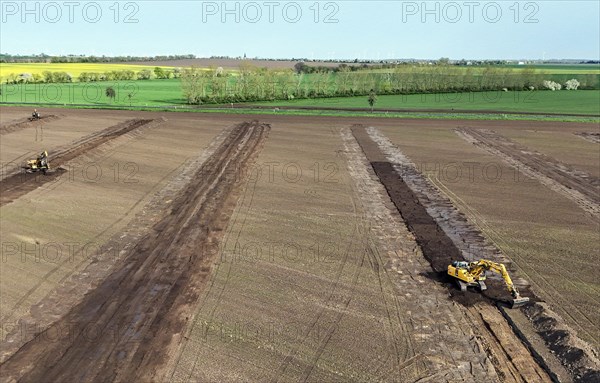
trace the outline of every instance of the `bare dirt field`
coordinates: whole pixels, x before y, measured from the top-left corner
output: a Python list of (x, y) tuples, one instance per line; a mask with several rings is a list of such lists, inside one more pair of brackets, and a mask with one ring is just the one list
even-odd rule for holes
[(43, 116), (37, 120), (31, 120), (28, 118), (23, 118), (7, 122), (0, 125), (0, 135), (2, 135), (13, 132), (18, 130), (27, 128), (35, 130), (39, 127), (42, 127), (45, 123), (59, 119), (59, 117), (54, 115)]
[[(592, 125), (587, 128), (591, 131), (587, 132), (582, 132), (575, 129), (569, 129), (568, 126), (563, 129), (554, 129), (522, 128), (516, 129), (508, 127), (502, 129), (502, 135), (513, 141), (534, 151), (542, 153), (574, 168), (587, 173), (595, 177), (600, 177), (600, 168), (598, 164), (600, 157), (598, 153), (598, 141), (593, 142), (593, 137), (600, 137), (600, 125)], [(593, 127), (599, 130), (596, 132), (592, 131)]]
[[(303, 60), (294, 61), (286, 60), (269, 60), (241, 59), (221, 59), (201, 58), (199, 59), (190, 59), (174, 60), (160, 61), (138, 62), (130, 62), (129, 64), (139, 65), (160, 66), (187, 67), (194, 66), (202, 68), (215, 67), (222, 67), (228, 69), (237, 69), (242, 65), (251, 65), (257, 67), (266, 67), (270, 69), (293, 69), (295, 64)], [(306, 64), (313, 66), (327, 66), (336, 67), (341, 63), (325, 62), (309, 62)], [(363, 64), (355, 64), (359, 66)]]
[[(432, 122), (427, 130), (419, 123), (409, 123), (398, 129), (382, 128), (383, 132), (406, 153), (440, 190), (450, 198), (453, 204), (469, 217), (504, 255), (511, 260), (517, 269), (518, 275), (526, 279), (537, 296), (542, 297), (580, 336), (592, 344), (592, 351), (597, 355), (599, 335), (596, 330), (600, 318), (595, 314), (598, 310), (598, 274), (596, 270), (598, 257), (598, 222), (583, 211), (573, 202), (511, 166), (503, 160), (463, 140), (450, 129), (447, 123)], [(514, 123), (505, 128), (501, 122), (471, 122), (456, 125), (490, 129), (501, 133), (505, 130), (515, 132), (519, 127), (544, 131), (547, 136), (555, 135), (554, 145), (559, 147), (564, 131), (576, 131), (583, 127), (576, 124), (548, 124)], [(585, 163), (597, 163), (598, 153), (594, 145), (581, 141), (577, 156)], [(488, 252), (482, 252), (482, 257), (488, 256)]]
[(46, 183), (55, 182), (67, 171), (63, 165), (68, 168), (67, 163), (72, 160), (97, 147), (109, 141), (138, 129), (155, 121), (153, 120), (132, 119), (92, 134), (72, 143), (68, 147), (53, 149), (47, 155), (52, 158), (52, 168), (42, 175), (30, 173), (24, 171), (4, 176), (0, 188), (0, 206), (4, 205), (36, 189)]
[(558, 161), (551, 157), (534, 151), (492, 131), (467, 128), (457, 129), (457, 133), (470, 142), (485, 149), (503, 159), (517, 170), (522, 172), (531, 178), (537, 179), (543, 184), (573, 200), (585, 211), (595, 218), (600, 220), (600, 179)]
[[(45, 124), (44, 141), (39, 143), (28, 127), (2, 135), (0, 159), (17, 164), (44, 147), (63, 173), (56, 180), (26, 181), (30, 187), (15, 194), (9, 190), (11, 173), (0, 182), (2, 258), (0, 273), (2, 334), (0, 352), (0, 381), (111, 381), (381, 381), (424, 382), (481, 380), (507, 382), (591, 381), (596, 378), (598, 279), (593, 266), (597, 266), (597, 225), (570, 200), (534, 180), (510, 179), (511, 166), (460, 138), (453, 129), (470, 125), (502, 132), (504, 122), (442, 121), (65, 110), (51, 112), (61, 118)], [(481, 239), (471, 232), (464, 239), (485, 250), (486, 240), (511, 262), (516, 278), (535, 300), (543, 300), (563, 318), (549, 320), (547, 311), (505, 314), (494, 305), (507, 297), (500, 283), (492, 282), (487, 297), (477, 293), (457, 294), (442, 272), (449, 259), (460, 259), (464, 249), (440, 216), (420, 204), (421, 196), (401, 180), (382, 143), (372, 138), (372, 125), (416, 163), (416, 168), (481, 234)], [(457, 179), (443, 165), (466, 162), (493, 163), (507, 173), (491, 184), (492, 172)], [(551, 320), (563, 321), (591, 346), (587, 347), (570, 332), (561, 339), (562, 353), (551, 352), (545, 339), (537, 335)], [(17, 120), (25, 108), (1, 108), (8, 121)], [(562, 132), (563, 124), (526, 123), (538, 129)], [(589, 125), (568, 124), (567, 130), (590, 131)], [(586, 356), (563, 362), (580, 349)], [(571, 133), (584, 149), (592, 144)], [(525, 123), (510, 123), (510, 129), (519, 130)], [(595, 154), (581, 154), (582, 161), (590, 161)], [(446, 222), (463, 219), (451, 214)]]

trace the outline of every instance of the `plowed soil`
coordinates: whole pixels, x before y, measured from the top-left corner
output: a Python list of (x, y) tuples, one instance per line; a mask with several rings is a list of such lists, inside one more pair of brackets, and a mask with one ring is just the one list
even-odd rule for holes
[[(27, 250), (36, 243), (71, 242), (74, 235), (95, 239), (119, 256), (97, 255), (80, 260), (90, 264), (84, 268), (70, 261), (54, 264), (48, 259), (38, 263), (27, 253), (3, 254), (3, 312), (0, 381), (383, 381), (406, 382), (461, 381), (546, 382), (547, 376), (492, 303), (497, 303), (473, 291), (462, 295), (445, 277), (446, 264), (464, 249), (450, 246), (436, 215), (427, 217), (422, 198), (404, 185), (394, 185), (395, 162), (376, 151), (378, 142), (362, 140), (362, 151), (347, 127), (357, 123), (379, 127), (414, 161), (463, 161), (489, 155), (455, 135), (454, 128), (473, 122), (289, 116), (260, 116), (268, 124), (246, 123), (256, 115), (160, 113), (169, 119), (159, 128), (105, 141), (61, 162), (67, 171), (78, 161), (104, 159), (104, 167), (137, 160), (139, 184), (79, 181), (45, 186), (2, 206), (2, 242), (11, 241)], [(536, 245), (536, 225), (564, 228), (549, 245), (559, 249), (569, 244), (573, 250), (543, 258), (524, 250), (520, 258), (531, 257), (528, 280), (539, 282), (538, 274), (559, 287), (578, 269), (583, 277), (596, 274), (591, 252), (571, 241), (588, 228), (568, 214), (585, 215), (574, 203), (544, 186), (511, 183), (517, 190), (501, 208), (511, 222), (501, 235)], [(45, 132), (45, 142), (35, 142), (27, 129), (1, 137), (5, 159), (30, 157), (32, 152), (50, 147), (52, 162), (71, 141), (124, 120), (156, 120), (157, 113), (125, 111), (64, 110), (58, 125)], [(597, 285), (589, 283), (580, 288), (589, 295), (575, 301), (564, 290), (538, 289), (549, 302), (573, 302), (566, 308), (579, 307), (593, 320)], [(511, 127), (566, 132), (576, 144), (591, 146), (572, 133), (594, 129), (582, 124), (511, 122)], [(483, 206), (489, 209), (506, 194), (500, 183), (482, 192)], [(479, 206), (486, 225), (497, 227), (493, 215), (472, 201), (451, 201), (462, 212)], [(595, 371), (586, 371), (576, 358), (570, 375), (583, 382), (598, 378)], [(571, 357), (576, 350), (565, 347), (561, 333), (548, 331), (559, 346), (551, 351)], [(562, 276), (544, 267), (568, 257), (574, 261)], [(536, 215), (523, 217), (530, 203), (541, 200), (555, 209), (535, 209)], [(245, 169), (262, 170), (262, 177), (237, 183)], [(500, 131), (507, 121), (481, 121), (476, 126)], [(552, 319), (532, 312), (531, 318), (542, 331)], [(470, 196), (463, 183), (449, 184), (459, 197)], [(2, 108), (14, 112), (15, 119), (24, 114), (23, 108)], [(471, 189), (489, 186), (481, 182), (466, 185)], [(490, 286), (489, 292), (504, 292), (504, 288)], [(295, 169), (305, 171), (299, 179), (293, 177)]]
[(61, 117), (54, 115), (49, 115), (43, 116), (40, 119), (32, 121), (27, 118), (20, 119), (15, 121), (11, 121), (3, 124), (0, 127), (0, 135), (7, 134), (19, 130), (29, 128), (35, 128), (43, 125), (48, 122), (57, 120)]
[(600, 133), (596, 132), (580, 132), (575, 134), (591, 142), (596, 143), (600, 143)]
[(575, 169), (544, 154), (533, 151), (491, 130), (467, 128), (461, 128), (456, 131), (474, 144), (500, 156), (518, 169), (524, 170), (551, 188), (560, 192), (577, 203), (584, 210), (593, 215), (596, 219), (600, 219), (600, 179)]
[[(385, 187), (391, 199), (422, 249), (424, 257), (428, 260), (435, 273), (432, 277), (438, 281), (451, 282), (447, 276), (447, 266), (454, 261), (465, 261), (461, 252), (420, 202), (415, 194), (394, 169), (391, 162), (381, 160), (386, 158), (375, 142), (371, 139), (363, 126), (357, 125), (352, 128), (353, 133), (366, 155), (379, 179)], [(493, 281), (487, 281), (491, 288), (485, 292), (485, 296), (497, 302), (509, 302), (510, 296), (499, 282)], [(470, 305), (485, 300), (484, 295), (471, 291), (462, 293), (451, 287), (450, 292), (461, 304)]]
[[(527, 314), (532, 322), (530, 327), (534, 328), (538, 335), (545, 341), (548, 348), (560, 359), (560, 363), (569, 371), (573, 380), (579, 382), (594, 381), (598, 374), (597, 363), (594, 358), (595, 353), (589, 346), (582, 343), (577, 340), (572, 330), (568, 329), (561, 320), (555, 319), (555, 315), (550, 312), (546, 306), (541, 307), (538, 302), (527, 307), (526, 313), (537, 312), (536, 316)], [(588, 175), (582, 176), (582, 172), (576, 171), (571, 167), (552, 159), (548, 156), (528, 150), (508, 140), (502, 139), (502, 141), (507, 141), (509, 146), (519, 147), (519, 151), (525, 155), (529, 155), (535, 158), (539, 167), (549, 166), (550, 170), (545, 170), (551, 175), (553, 166), (569, 175), (584, 180), (594, 179)], [(500, 153), (503, 159), (513, 160), (508, 156), (504, 157), (503, 153), (487, 146), (493, 154)], [(525, 296), (533, 297), (533, 291), (521, 289)], [(430, 204), (429, 197), (420, 195), (421, 200), (425, 199), (423, 203)], [(446, 214), (441, 215), (442, 224), (450, 217)], [(519, 162), (518, 170), (522, 170), (526, 166), (523, 162)], [(470, 143), (474, 140), (472, 136), (468, 136)], [(571, 189), (561, 184), (566, 191)], [(406, 171), (401, 175), (404, 179)], [(539, 326), (543, 322), (545, 327)], [(502, 288), (501, 285), (493, 288)], [(540, 160), (542, 157), (545, 161)], [(533, 169), (528, 174), (532, 173)]]
[[(462, 253), (429, 213), (416, 194), (388, 161), (380, 161), (386, 157), (380, 148), (369, 135), (363, 126), (355, 125), (351, 130), (361, 146), (375, 173), (388, 192), (389, 196), (422, 250), (424, 256), (429, 262), (434, 272), (431, 278), (443, 282), (450, 282), (446, 272), (448, 264), (455, 260), (465, 260)], [(502, 284), (488, 279), (489, 290), (483, 294), (470, 291), (459, 293), (454, 287), (449, 291), (454, 300), (468, 307), (466, 315), (492, 362), (501, 380), (506, 382), (535, 381), (550, 381), (547, 373), (538, 365), (495, 308), (487, 303), (492, 302), (508, 301), (510, 298), (503, 288)]]
[[(27, 381), (110, 381), (117, 379), (122, 381), (151, 380), (163, 360), (165, 352), (174, 335), (182, 329), (189, 316), (187, 309), (198, 298), (197, 282), (206, 280), (210, 269), (210, 260), (201, 250), (218, 240), (228, 220), (229, 209), (235, 201), (230, 200), (236, 181), (235, 170), (247, 167), (268, 134), (269, 126), (255, 123), (237, 125), (226, 141), (204, 164), (198, 171), (196, 179), (173, 201), (171, 212), (154, 226), (153, 231), (137, 246), (105, 281), (70, 312), (47, 331), (70, 327), (72, 336), (51, 340), (41, 334), (22, 348), (2, 365), (3, 378)], [(88, 334), (92, 327), (101, 334), (91, 341)]]
[(152, 122), (154, 120), (135, 119), (121, 123), (85, 137), (66, 147), (49, 152), (50, 165), (51, 170), (44, 175), (40, 172), (34, 173), (28, 173), (24, 170), (19, 173), (11, 175), (3, 179), (0, 183), (0, 207), (49, 182), (55, 181), (62, 176), (67, 170), (60, 167), (69, 161), (109, 141), (139, 128)]

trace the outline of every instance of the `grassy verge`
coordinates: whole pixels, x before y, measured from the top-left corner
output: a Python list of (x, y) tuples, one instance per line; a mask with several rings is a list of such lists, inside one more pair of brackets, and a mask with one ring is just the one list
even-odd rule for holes
[[(262, 115), (307, 116), (342, 117), (381, 118), (414, 119), (478, 120), (537, 121), (572, 122), (600, 124), (600, 117), (541, 115), (483, 113), (421, 112), (386, 112), (376, 111), (372, 113), (364, 111), (297, 109), (284, 109), (280, 110), (272, 109), (209, 107), (198, 107), (176, 106), (172, 107), (164, 106), (143, 106), (121, 107), (114, 105), (48, 105), (44, 107), (72, 109), (99, 109), (145, 111), (203, 113)], [(30, 104), (10, 104), (10, 106), (23, 106), (30, 107)]]

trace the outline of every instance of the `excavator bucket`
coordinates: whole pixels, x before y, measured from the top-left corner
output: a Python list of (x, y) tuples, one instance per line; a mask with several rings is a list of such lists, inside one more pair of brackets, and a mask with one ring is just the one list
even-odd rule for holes
[(516, 308), (521, 307), (525, 305), (529, 302), (529, 298), (527, 297), (520, 297), (512, 300), (512, 303), (511, 308)]

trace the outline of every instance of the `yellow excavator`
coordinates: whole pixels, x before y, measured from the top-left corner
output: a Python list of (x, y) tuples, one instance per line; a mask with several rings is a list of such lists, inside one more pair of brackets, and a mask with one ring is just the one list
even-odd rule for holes
[(26, 169), (28, 173), (32, 173), (36, 172), (41, 171), (45, 174), (50, 168), (48, 156), (48, 152), (44, 151), (35, 159), (29, 160), (27, 163)]
[(488, 288), (485, 284), (486, 276), (486, 271), (490, 270), (496, 272), (502, 276), (512, 297), (512, 307), (514, 308), (522, 306), (529, 302), (529, 298), (525, 297), (521, 297), (518, 291), (514, 285), (506, 269), (505, 265), (487, 260), (480, 260), (475, 262), (455, 261), (448, 267), (448, 274), (456, 280), (459, 286), (461, 291), (466, 291), (468, 287), (478, 287), (482, 292)]

